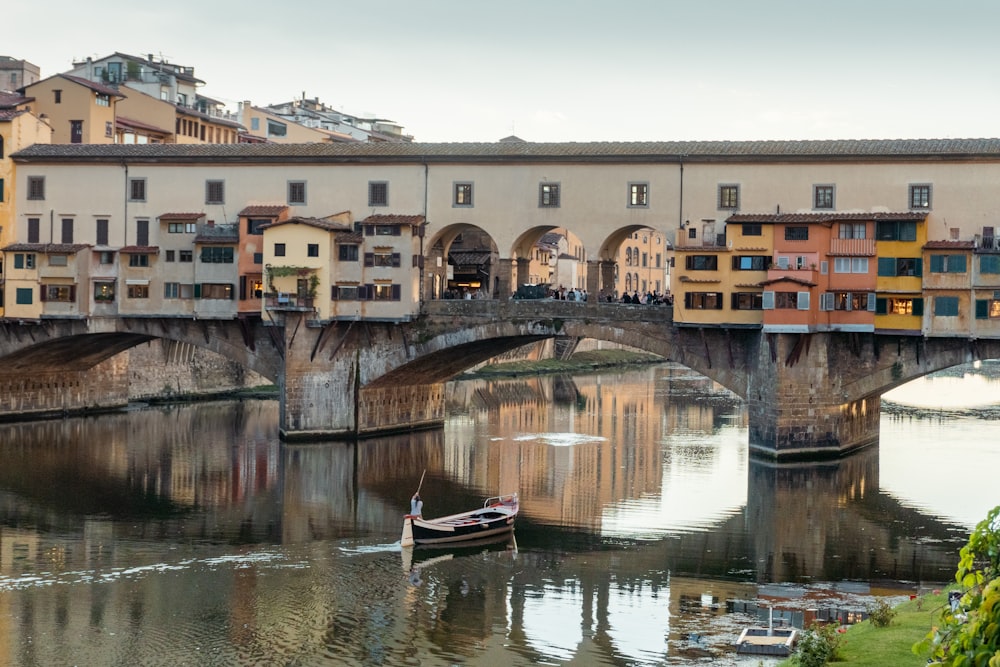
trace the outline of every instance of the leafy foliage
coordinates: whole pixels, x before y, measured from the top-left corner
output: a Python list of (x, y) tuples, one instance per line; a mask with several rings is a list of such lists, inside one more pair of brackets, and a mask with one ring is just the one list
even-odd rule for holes
[(833, 624), (819, 625), (814, 623), (809, 629), (802, 633), (797, 643), (795, 654), (791, 658), (792, 664), (801, 667), (821, 667), (829, 662), (837, 659), (841, 640), (841, 636), (837, 631), (837, 626)]
[(867, 609), (870, 623), (877, 628), (884, 628), (890, 626), (897, 612), (882, 598), (877, 598), (874, 603), (870, 604)]
[(939, 627), (933, 629), (923, 641), (914, 646), (914, 652), (919, 654), (930, 650), (932, 660), (953, 667), (1000, 667), (1000, 580), (997, 576), (1000, 572), (1000, 506), (994, 508), (972, 533), (967, 544), (961, 549), (956, 579), (961, 595), (956, 606), (948, 605), (941, 613)]

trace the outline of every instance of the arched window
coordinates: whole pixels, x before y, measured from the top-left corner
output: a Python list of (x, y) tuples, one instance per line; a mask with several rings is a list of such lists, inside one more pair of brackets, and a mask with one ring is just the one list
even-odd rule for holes
[(631, 288), (631, 274), (627, 273), (626, 272), (625, 281), (625, 290), (630, 292)]
[(632, 255), (632, 253), (631, 248), (626, 248), (626, 250), (625, 261), (626, 265), (631, 265)]

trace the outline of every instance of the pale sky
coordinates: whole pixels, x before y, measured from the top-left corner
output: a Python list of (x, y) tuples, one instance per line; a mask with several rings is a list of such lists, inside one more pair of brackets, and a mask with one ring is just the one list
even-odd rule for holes
[(169, 2), (30, 0), (5, 1), (0, 53), (40, 65), (43, 78), (68, 69), (74, 60), (122, 52), (134, 55), (157, 54), (174, 63), (194, 67), (203, 94), (232, 106), (244, 98), (259, 106), (308, 96), (345, 112), (395, 120), (419, 141), (493, 141), (512, 134), (529, 141), (621, 141), (997, 137), (1000, 105), (1000, 0), (632, 0), (623, 3), (586, 0), (422, 0), (263, 2), (256, 0), (173, 0)]

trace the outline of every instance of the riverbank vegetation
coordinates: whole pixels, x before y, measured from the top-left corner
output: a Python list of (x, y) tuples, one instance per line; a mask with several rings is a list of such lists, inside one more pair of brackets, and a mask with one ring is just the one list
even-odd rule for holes
[(1000, 505), (991, 510), (971, 534), (968, 543), (960, 550), (955, 584), (950, 588), (917, 597), (894, 608), (891, 613), (872, 614), (869, 621), (850, 626), (842, 636), (831, 636), (830, 632), (813, 634), (805, 646), (812, 647), (826, 638), (831, 649), (821, 662), (810, 662), (810, 657), (823, 651), (802, 652), (780, 663), (780, 667), (789, 666), (811, 667), (829, 662), (844, 667), (905, 667), (932, 664), (959, 667), (997, 667), (1000, 663)]

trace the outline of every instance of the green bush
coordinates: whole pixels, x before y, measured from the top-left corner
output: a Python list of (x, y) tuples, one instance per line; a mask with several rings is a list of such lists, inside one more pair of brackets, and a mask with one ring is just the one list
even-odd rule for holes
[(884, 628), (890, 626), (897, 612), (882, 598), (877, 598), (874, 603), (867, 606), (868, 619), (873, 626), (877, 628)]
[(841, 641), (841, 636), (838, 632), (838, 626), (834, 624), (819, 625), (814, 623), (810, 628), (801, 634), (797, 644), (795, 653), (792, 657), (792, 664), (801, 667), (821, 667), (826, 664), (837, 659)]
[(924, 654), (930, 650), (931, 660), (956, 667), (1000, 667), (1000, 563), (1000, 505), (989, 512), (986, 518), (980, 522), (961, 551), (955, 578), (962, 596), (955, 607), (948, 605), (940, 613), (940, 625), (932, 629), (925, 639), (912, 647), (915, 654)]

